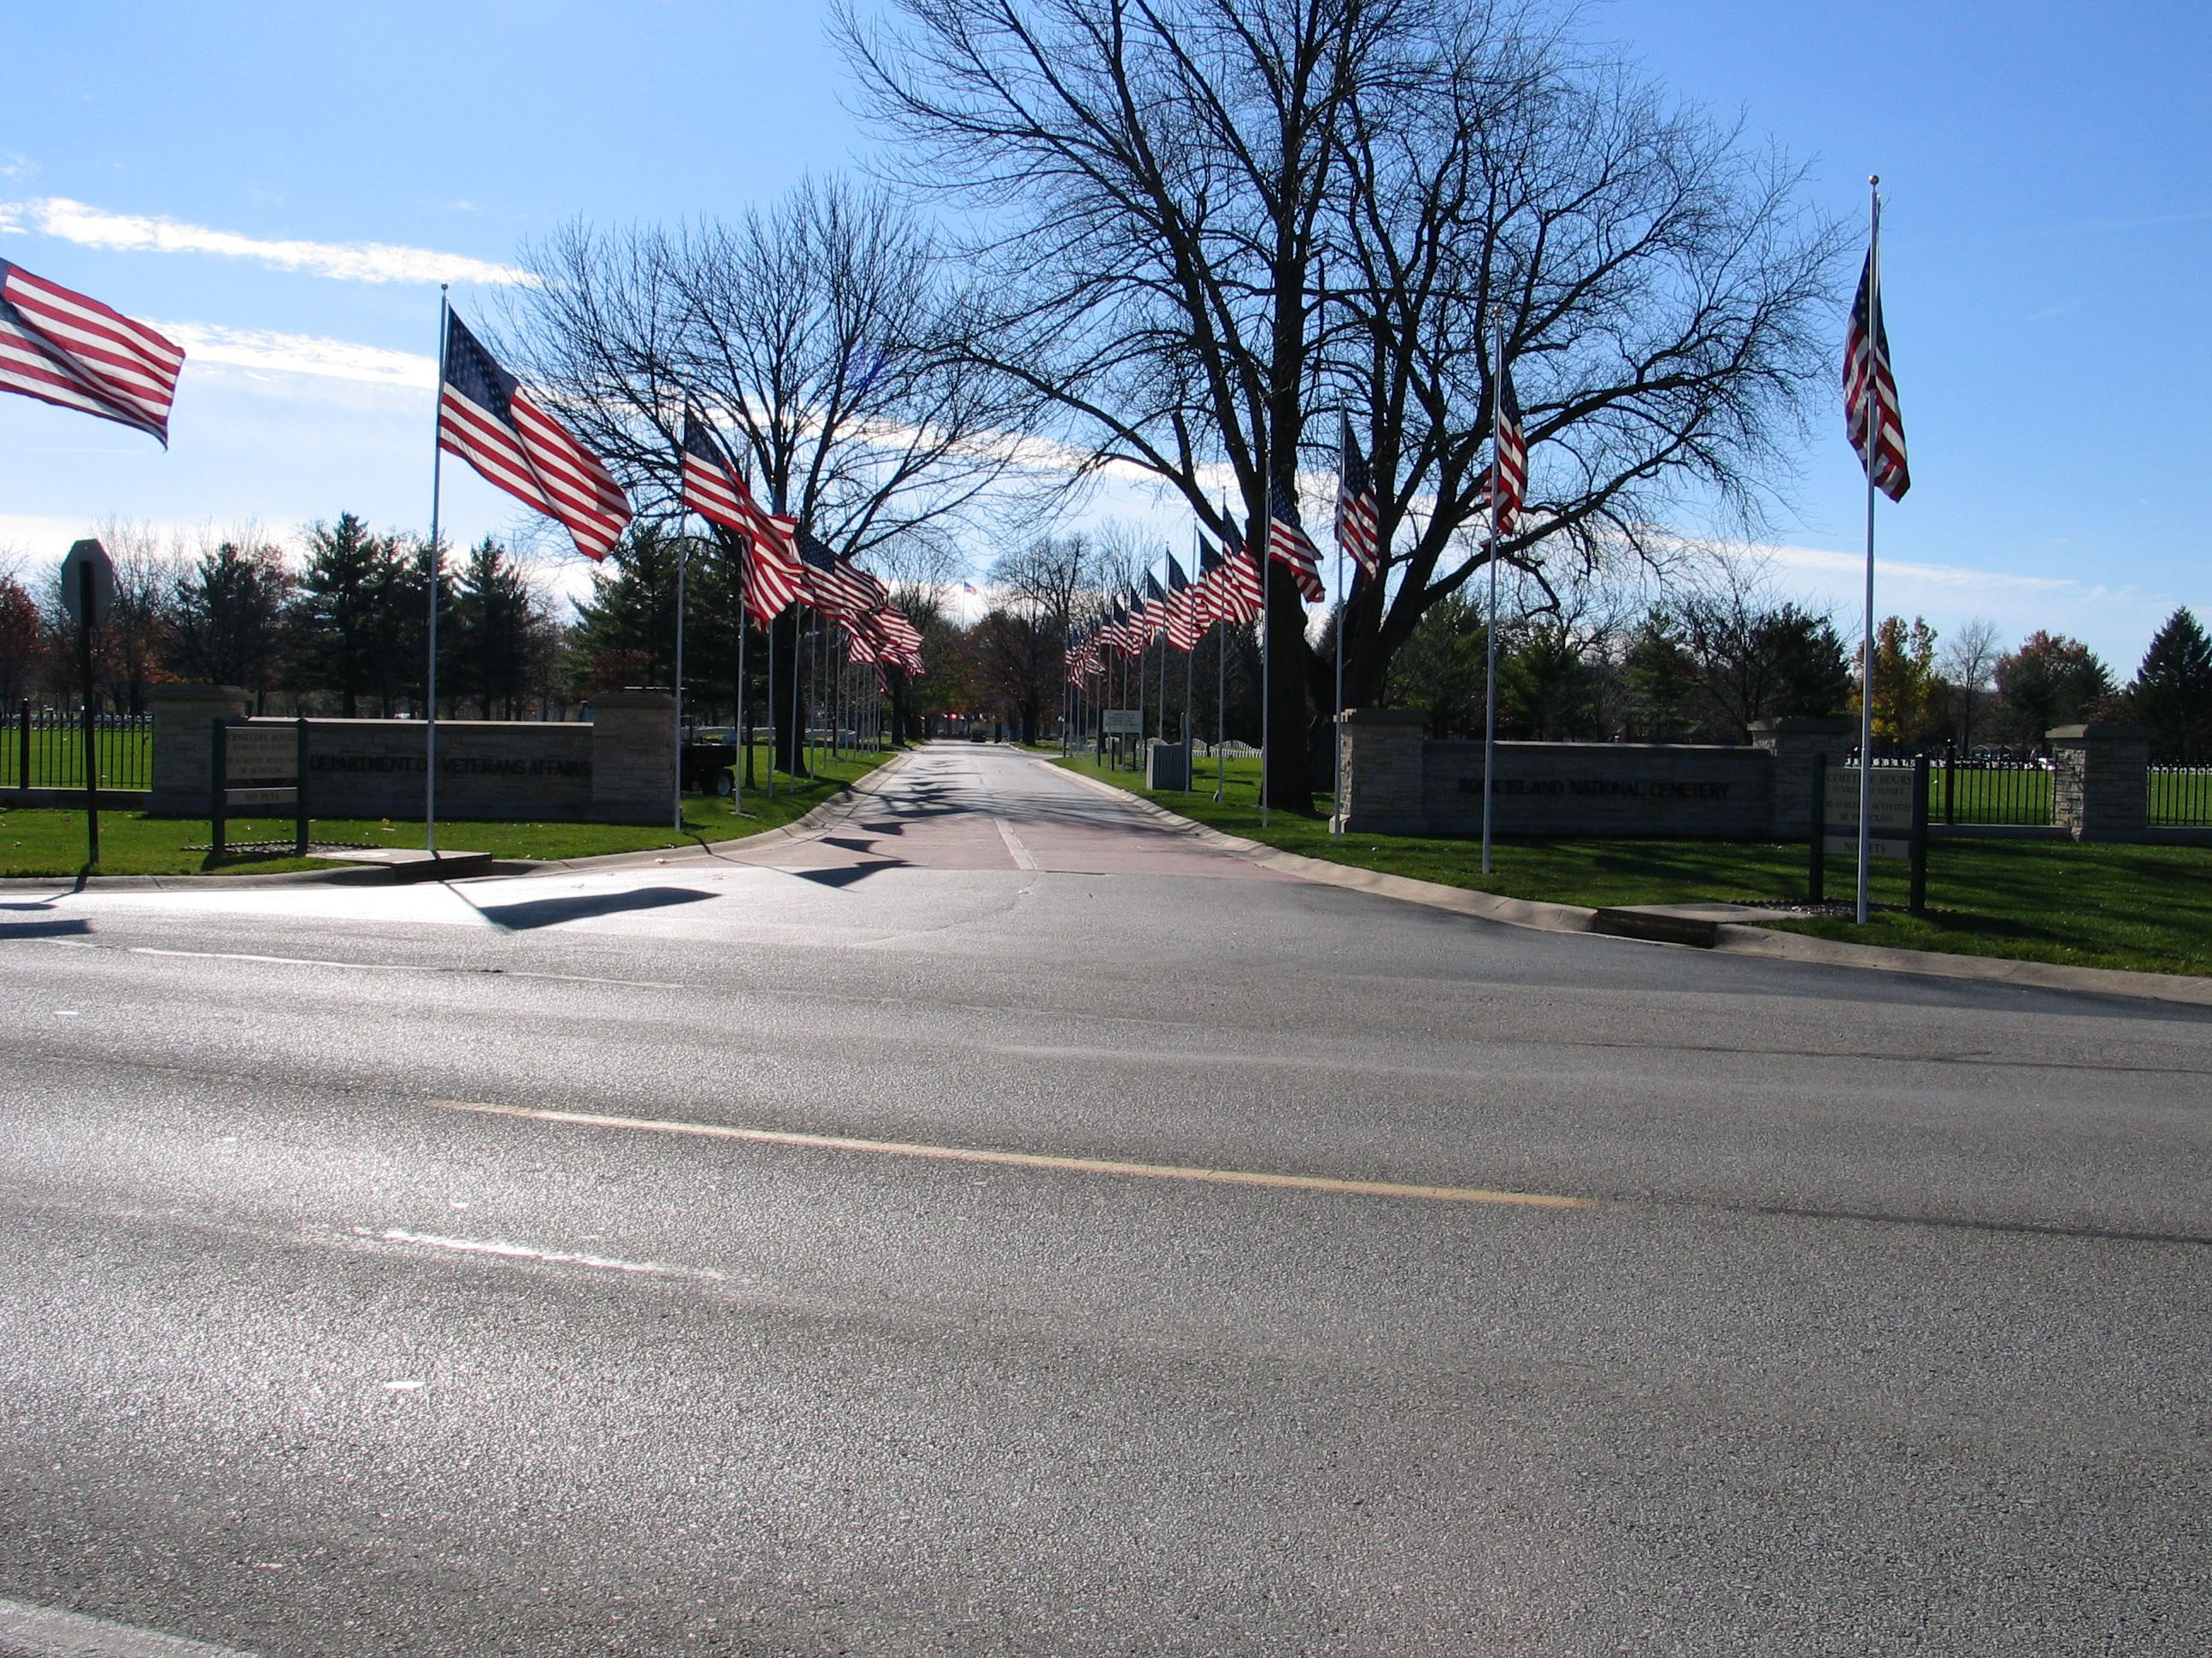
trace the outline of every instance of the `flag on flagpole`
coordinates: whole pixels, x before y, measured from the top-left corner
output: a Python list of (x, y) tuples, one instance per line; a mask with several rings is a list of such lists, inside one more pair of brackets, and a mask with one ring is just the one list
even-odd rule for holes
[(684, 505), (744, 540), (743, 571), (747, 607), (762, 621), (774, 620), (799, 597), (804, 585), (778, 521), (759, 507), (742, 471), (713, 431), (687, 405), (683, 432), (681, 495)]
[(1897, 387), (1893, 378), (1880, 301), (1875, 254), (1870, 246), (1850, 314), (1844, 364), (1844, 395), (1849, 435), (1863, 466), (1869, 465), (1868, 423), (1871, 416), (1875, 431), (1870, 468), (1875, 486), (1894, 501), (1899, 501), (1911, 486)]
[(1216, 590), (1218, 612), (1225, 622), (1239, 624), (1255, 621), (1261, 613), (1263, 597), (1257, 562), (1242, 539), (1233, 519), (1224, 517), (1224, 559)]
[(1169, 621), (1167, 593), (1153, 574), (1147, 570), (1144, 579), (1145, 598), (1145, 636), (1147, 641), (1167, 633)]
[(177, 380), (185, 355), (183, 349), (151, 328), (126, 318), (107, 307), (0, 259), (0, 391), (12, 392), (147, 432), (167, 447), (168, 420)]
[(1215, 622), (1225, 619), (1219, 610), (1219, 573), (1223, 562), (1221, 554), (1201, 537), (1197, 537), (1198, 555), (1198, 574), (1189, 591), (1193, 622), (1201, 634)]
[(1327, 596), (1319, 572), (1319, 551), (1301, 525), (1296, 500), (1290, 492), (1278, 486), (1273, 490), (1268, 529), (1268, 558), (1291, 568), (1302, 597), (1308, 603), (1319, 603)]
[(1170, 554), (1168, 558), (1166, 629), (1170, 647), (1188, 653), (1196, 649), (1202, 625), (1196, 614), (1195, 594), (1180, 562)]
[(441, 390), (439, 446), (463, 459), (488, 481), (567, 527), (579, 552), (599, 561), (615, 546), (632, 515), (627, 498), (603, 464), (556, 419), (538, 408), (517, 380), (495, 361), (456, 315), (449, 319)]
[(1370, 465), (1359, 450), (1346, 416), (1342, 419), (1335, 530), (1337, 544), (1352, 560), (1361, 574), (1371, 580), (1378, 575), (1381, 562), (1378, 537), (1378, 506)]
[(1527, 473), (1527, 444), (1510, 367), (1502, 369), (1497, 426), (1493, 436), (1493, 461), (1487, 494), (1495, 503), (1495, 517), (1499, 536), (1512, 534), (1525, 497)]
[(747, 492), (735, 465), (712, 430), (687, 405), (683, 423), (680, 457), (680, 495), (683, 505), (711, 522), (739, 535), (750, 536), (755, 527), (751, 513), (747, 510)]

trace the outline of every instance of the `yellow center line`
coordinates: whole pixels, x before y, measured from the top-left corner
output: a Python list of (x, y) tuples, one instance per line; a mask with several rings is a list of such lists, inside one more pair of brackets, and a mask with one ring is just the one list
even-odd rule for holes
[(766, 1129), (678, 1120), (653, 1119), (455, 1100), (428, 1101), (434, 1108), (585, 1127), (623, 1129), (780, 1145), (1140, 1178), (1357, 1195), (1558, 1209), (1593, 1209), (1601, 1206), (1595, 1199), (1567, 1195), (1154, 1163), (912, 1143)]

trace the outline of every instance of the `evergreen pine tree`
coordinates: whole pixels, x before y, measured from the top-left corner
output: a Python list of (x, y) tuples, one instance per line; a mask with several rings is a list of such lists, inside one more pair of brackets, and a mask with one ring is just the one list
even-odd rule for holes
[(2151, 642), (2128, 695), (2135, 719), (2152, 730), (2157, 757), (2173, 762), (2193, 763), (2212, 758), (2212, 643), (2189, 609), (2182, 606), (2169, 617)]
[(526, 571), (488, 537), (473, 549), (455, 581), (451, 613), (443, 620), (453, 634), (450, 653), (441, 638), (441, 671), (451, 675), (443, 685), (459, 703), (474, 700), (481, 718), (516, 718), (520, 708), (543, 682), (552, 647), (550, 623)]
[(225, 541), (200, 558), (178, 580), (172, 665), (184, 679), (240, 686), (254, 694), (257, 711), (261, 710), (283, 661), (290, 576), (276, 549)]
[(390, 539), (372, 534), (362, 519), (343, 512), (334, 525), (315, 525), (309, 532), (309, 555), (291, 610), (293, 681), (301, 690), (332, 695), (343, 718), (358, 718), (360, 700), (377, 690), (390, 677), (389, 658), (403, 630), (391, 614), (401, 556)]

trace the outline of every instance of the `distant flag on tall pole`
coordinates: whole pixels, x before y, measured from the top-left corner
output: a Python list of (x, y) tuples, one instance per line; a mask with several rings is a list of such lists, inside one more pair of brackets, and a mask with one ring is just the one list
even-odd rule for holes
[(1170, 646), (1187, 653), (1196, 650), (1202, 625), (1197, 616), (1196, 596), (1180, 562), (1170, 553), (1167, 564), (1166, 630)]
[(1169, 631), (1170, 621), (1168, 594), (1156, 576), (1148, 570), (1144, 577), (1146, 629), (1147, 639), (1162, 636)]
[[(1847, 428), (1866, 477), (1864, 601), (1860, 659), (1862, 715), (1859, 748), (1858, 855), (1855, 914), (1857, 924), (1867, 924), (1870, 906), (1873, 743), (1875, 497), (1877, 490), (1899, 502), (1911, 487), (1897, 391), (1891, 367), (1881, 301), (1881, 199), (1877, 176), (1869, 178), (1869, 241), (1866, 259), (1847, 328), (1844, 368), (1844, 392)], [(1814, 825), (1814, 835), (1824, 834), (1825, 825)]]
[(682, 430), (680, 486), (683, 505), (717, 525), (739, 535), (750, 535), (754, 528), (751, 514), (746, 510), (745, 492), (736, 466), (712, 430), (687, 405)]
[(1263, 593), (1257, 562), (1240, 535), (1233, 519), (1224, 515), (1223, 540), (1224, 557), (1217, 588), (1217, 608), (1224, 621), (1237, 624), (1248, 623), (1259, 618), (1263, 607)]
[(1347, 416), (1342, 420), (1335, 531), (1338, 544), (1368, 580), (1376, 580), (1381, 567), (1377, 501), (1369, 462), (1359, 450)]
[(1320, 575), (1318, 550), (1300, 524), (1297, 501), (1279, 483), (1273, 490), (1267, 540), (1267, 557), (1291, 568), (1301, 596), (1308, 603), (1320, 603), (1327, 593)]
[[(1892, 369), (1880, 298), (1876, 246), (1870, 245), (1848, 325), (1843, 380), (1847, 428), (1853, 446), (1875, 487), (1894, 501), (1900, 501), (1911, 485), (1898, 392)], [(1874, 423), (1873, 441), (1868, 442), (1869, 421)]]
[(580, 552), (598, 562), (611, 550), (632, 517), (627, 497), (605, 465), (559, 422), (538, 408), (514, 377), (501, 367), (455, 314), (448, 322), (441, 386), (439, 447), (462, 459), (489, 482), (564, 525)]
[(168, 420), (177, 380), (186, 353), (153, 328), (124, 317), (108, 307), (0, 259), (0, 392), (12, 392), (146, 432), (167, 447)]
[(1497, 535), (1501, 537), (1512, 533), (1525, 498), (1528, 469), (1527, 441), (1510, 368), (1501, 360), (1493, 440), (1493, 461), (1489, 489)]

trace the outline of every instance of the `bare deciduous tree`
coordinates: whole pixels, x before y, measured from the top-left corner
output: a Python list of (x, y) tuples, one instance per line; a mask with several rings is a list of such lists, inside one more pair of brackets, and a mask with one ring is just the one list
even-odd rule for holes
[[(985, 339), (989, 366), (1049, 402), (1091, 464), (1128, 462), (1170, 483), (1203, 523), (1224, 527), (1210, 493), (1225, 465), (1248, 520), (1266, 521), (1270, 495), (1297, 497), (1300, 460), (1331, 464), (1340, 412), (1352, 419), (1376, 461), (1390, 568), (1349, 609), (1346, 691), (1355, 703), (1379, 694), (1389, 661), (1426, 610), (1491, 557), (1486, 538), (1460, 534), (1480, 517), (1492, 393), (1486, 343), (1493, 318), (1502, 324), (1534, 451), (1530, 515), (1500, 551), (1535, 573), (1562, 550), (1585, 560), (1604, 542), (1638, 543), (1656, 513), (1684, 495), (1753, 509), (1795, 418), (1826, 319), (1836, 236), (1796, 206), (1794, 172), (1698, 113), (1673, 108), (1639, 77), (1588, 58), (1537, 8), (1433, 0), (905, 0), (889, 24), (842, 13), (839, 30), (878, 116), (904, 140), (910, 183), (961, 193), (1008, 314)], [(1325, 679), (1286, 573), (1270, 571), (1267, 623), (1278, 729), (1302, 727)], [(1304, 744), (1286, 744), (1270, 766), (1276, 801), (1308, 800)]]

